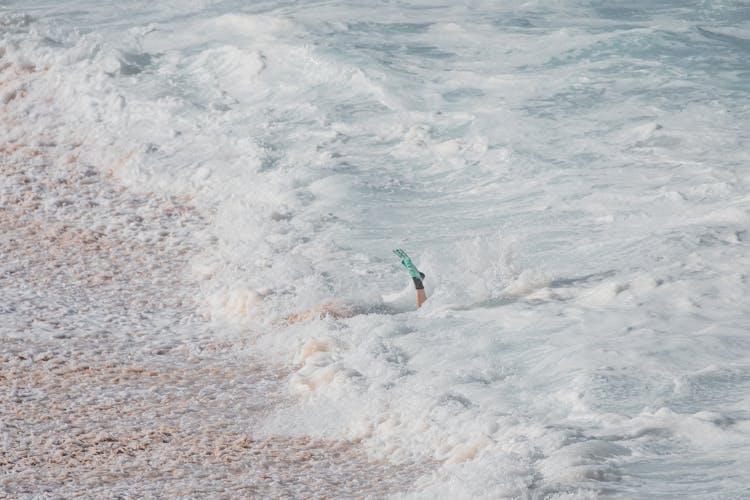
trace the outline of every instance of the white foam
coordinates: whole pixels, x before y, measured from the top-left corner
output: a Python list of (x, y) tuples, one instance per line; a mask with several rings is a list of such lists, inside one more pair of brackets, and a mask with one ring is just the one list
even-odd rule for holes
[[(276, 410), (259, 427), (266, 431), (360, 440), (374, 456), (396, 461), (435, 460), (442, 466), (418, 484), (414, 496), (442, 496), (586, 498), (601, 489), (644, 497), (675, 481), (676, 456), (717, 491), (737, 492), (731, 472), (745, 469), (747, 441), (747, 348), (741, 333), (747, 330), (747, 141), (741, 60), (732, 44), (743, 44), (745, 26), (706, 28), (720, 37), (701, 35), (684, 9), (633, 7), (634, 12), (583, 5), (512, 2), (507, 5), (382, 5), (376, 10), (341, 4), (249, 6), (240, 13), (221, 3), (186, 11), (178, 19), (166, 7), (138, 10), (114, 24), (104, 11), (89, 10), (91, 33), (80, 35), (74, 17), (47, 18), (43, 7), (31, 30), (4, 33), (2, 61), (15, 69), (3, 71), (2, 103), (19, 116), (26, 111), (17, 96), (26, 92), (27, 118), (1, 131), (4, 148), (27, 136), (52, 136), (63, 159), (73, 143), (83, 143), (78, 159), (141, 189), (188, 195), (210, 227), (206, 233), (182, 235), (203, 251), (191, 261), (191, 276), (200, 284), (199, 311), (253, 340), (252, 351), (290, 368), (285, 387), (296, 403)], [(427, 303), (416, 312), (410, 279), (389, 251), (403, 246), (426, 275)], [(314, 313), (334, 299), (351, 308), (352, 318)], [(159, 230), (133, 231), (133, 240), (155, 241)], [(666, 464), (646, 475), (638, 466), (650, 460)], [(730, 374), (700, 371), (735, 362)], [(63, 196), (48, 199), (50, 211), (68, 202)], [(701, 15), (720, 15), (707, 3)], [(733, 445), (729, 460), (719, 449)]]

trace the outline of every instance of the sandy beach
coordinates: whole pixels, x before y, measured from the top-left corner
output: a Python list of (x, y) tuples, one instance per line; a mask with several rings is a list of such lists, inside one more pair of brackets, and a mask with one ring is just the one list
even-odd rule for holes
[[(118, 497), (141, 498), (203, 497), (221, 498), (254, 497), (380, 497), (405, 490), (424, 467), (370, 461), (358, 444), (279, 435), (254, 435), (254, 426), (270, 407), (285, 404), (288, 368), (266, 365), (246, 354), (253, 337), (217, 341), (213, 325), (195, 313), (194, 288), (184, 277), (184, 269), (195, 250), (184, 236), (201, 232), (205, 221), (186, 198), (135, 192), (124, 188), (101, 165), (86, 165), (77, 158), (85, 144), (64, 145), (70, 153), (61, 159), (59, 138), (26, 136), (0, 147), (0, 239), (0, 342), (0, 417), (2, 436), (0, 447), (0, 492), (6, 498)], [(24, 92), (17, 92), (4, 100), (2, 122), (9, 128), (25, 117), (14, 113)], [(5, 66), (2, 73), (3, 86), (17, 85), (40, 69)]]

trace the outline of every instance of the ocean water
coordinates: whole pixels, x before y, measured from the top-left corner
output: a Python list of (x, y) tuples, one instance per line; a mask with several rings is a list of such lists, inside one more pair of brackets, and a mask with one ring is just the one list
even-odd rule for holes
[[(398, 464), (435, 460), (436, 470), (417, 480), (408, 496), (420, 498), (746, 498), (750, 496), (750, 32), (750, 3), (738, 0), (642, 1), (285, 1), (0, 1), (0, 65), (39, 70), (33, 80), (3, 79), (0, 106), (12, 106), (21, 93), (30, 104), (27, 118), (0, 132), (2, 141), (49, 135), (48, 147), (82, 143), (79, 159), (139, 190), (189, 196), (210, 222), (202, 233), (189, 236), (200, 249), (184, 277), (199, 286), (198, 308), (224, 340), (253, 339), (243, 353), (292, 368), (285, 388), (292, 403), (277, 407), (261, 423), (260, 432), (359, 441), (371, 456)], [(427, 303), (415, 312), (412, 285), (391, 249), (405, 248), (426, 276)], [(283, 319), (330, 301), (344, 302), (355, 315), (290, 323)]]

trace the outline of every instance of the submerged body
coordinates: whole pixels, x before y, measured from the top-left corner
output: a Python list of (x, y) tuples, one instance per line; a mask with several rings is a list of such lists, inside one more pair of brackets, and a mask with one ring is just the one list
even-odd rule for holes
[[(328, 317), (334, 319), (347, 318), (359, 314), (392, 312), (396, 311), (384, 304), (377, 306), (364, 306), (351, 303), (344, 299), (335, 299), (315, 306), (300, 312), (291, 314), (276, 322), (278, 324), (288, 324)], [(401, 248), (393, 251), (401, 260), (402, 265), (406, 268), (412, 278), (415, 287), (416, 301), (416, 307), (418, 310), (427, 299), (422, 280), (425, 278), (425, 274), (419, 271), (406, 253)]]

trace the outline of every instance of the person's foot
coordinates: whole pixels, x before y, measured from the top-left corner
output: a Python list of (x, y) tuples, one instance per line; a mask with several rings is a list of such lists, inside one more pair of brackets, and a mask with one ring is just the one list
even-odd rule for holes
[(423, 279), (425, 278), (425, 274), (419, 271), (413, 263), (408, 255), (404, 250), (400, 249), (396, 249), (392, 252), (401, 259), (401, 263), (407, 270), (412, 278)]

